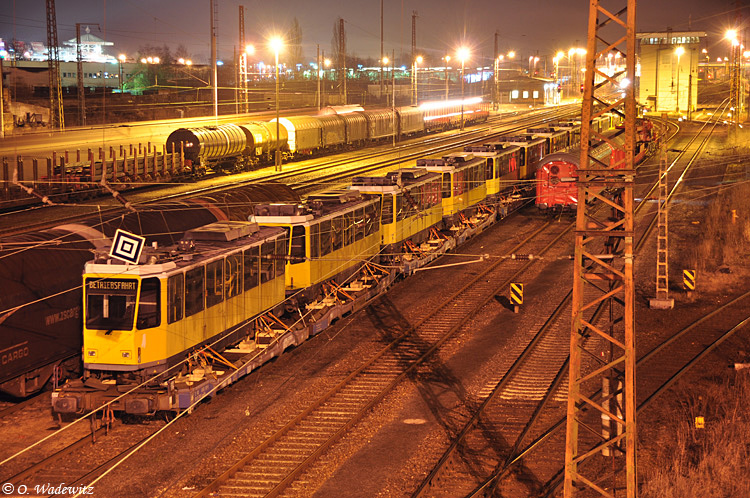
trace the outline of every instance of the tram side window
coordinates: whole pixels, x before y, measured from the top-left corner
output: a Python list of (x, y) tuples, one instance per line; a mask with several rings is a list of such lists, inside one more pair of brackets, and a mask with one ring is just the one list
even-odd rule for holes
[(242, 256), (240, 252), (229, 256), (228, 255), (225, 261), (225, 268), (224, 272), (225, 278), (225, 292), (227, 299), (238, 295), (242, 290)]
[(494, 159), (489, 157), (486, 161), (486, 179), (490, 180), (494, 178)]
[(404, 205), (404, 198), (403, 193), (398, 193), (396, 196), (396, 221), (401, 221), (405, 218)]
[(433, 191), (433, 200), (432, 204), (433, 206), (437, 205), (441, 203), (441, 190), (440, 179), (436, 179), (431, 182)]
[(393, 223), (394, 196), (391, 194), (383, 194), (382, 199), (381, 224), (384, 225)]
[(244, 290), (247, 291), (255, 287), (259, 284), (260, 246), (254, 246), (244, 251), (243, 255), (244, 263)]
[(204, 289), (205, 269), (204, 265), (200, 267), (187, 271), (185, 277), (185, 316), (189, 317), (203, 310), (204, 308)]
[(343, 217), (344, 223), (344, 240), (343, 245), (345, 246), (349, 245), (354, 242), (355, 233), (354, 220), (354, 212), (350, 212), (344, 213)]
[(370, 204), (365, 207), (365, 235), (368, 236), (376, 232), (378, 219), (377, 210), (375, 204)]
[(270, 241), (268, 242), (264, 242), (261, 246), (261, 257), (260, 261), (261, 267), (261, 283), (268, 282), (274, 278), (274, 256), (276, 248), (275, 245), (275, 241)]
[[(276, 240), (276, 256), (285, 256), (289, 253), (291, 240), (288, 233), (285, 233)], [(286, 267), (286, 259), (282, 258), (278, 258), (275, 265), (277, 277), (283, 275)], [(304, 254), (305, 244), (303, 241), (302, 246), (302, 250)], [(303, 226), (302, 236), (305, 236), (304, 228)]]
[(319, 258), (320, 236), (319, 231), (321, 226), (318, 224), (311, 224), (310, 227), (310, 258)]
[(170, 324), (182, 319), (183, 315), (183, 310), (185, 291), (185, 275), (181, 273), (168, 278), (167, 283), (167, 307), (168, 305), (167, 322)]
[(444, 173), (442, 183), (442, 198), (450, 198), (452, 194), (451, 191), (451, 177), (450, 173)]
[(365, 208), (358, 208), (355, 212), (354, 222), (355, 224), (355, 240), (359, 241), (363, 239), (365, 235)]
[(137, 329), (145, 329), (159, 326), (161, 320), (160, 293), (161, 287), (159, 278), (147, 278), (142, 280), (140, 294), (136, 324)]
[(424, 200), (425, 202), (424, 192), (425, 184), (420, 184), (411, 189), (410, 194), (414, 202), (410, 207), (414, 212), (411, 214), (416, 214), (424, 209)]
[[(284, 276), (287, 259), (280, 257), (286, 255), (289, 248), (290, 239), (289, 239), (284, 235), (276, 240), (276, 249), (277, 259), (275, 259), (275, 277), (282, 277)], [(302, 257), (304, 258), (305, 245), (304, 240), (304, 227), (298, 227), (302, 229), (303, 236), (302, 249)]]
[(465, 170), (461, 170), (459, 171), (455, 171), (453, 175), (454, 184), (453, 193), (455, 195), (461, 195), (464, 191), (464, 184), (466, 179)]
[(223, 301), (223, 285), (224, 281), (223, 274), (223, 268), (224, 264), (223, 259), (206, 264), (206, 307), (209, 308)]
[(337, 217), (332, 219), (331, 240), (332, 238), (332, 248), (335, 252), (335, 250), (341, 249), (343, 242), (343, 238), (344, 220), (342, 216)]
[(325, 220), (320, 223), (320, 256), (322, 257), (332, 252), (332, 241), (333, 237), (331, 220)]
[[(291, 246), (290, 250), (291, 264), (300, 263), (304, 261), (306, 252), (305, 243), (305, 227), (301, 225), (292, 226)], [(277, 274), (280, 273), (284, 264), (284, 260), (279, 259), (280, 267), (277, 267)]]

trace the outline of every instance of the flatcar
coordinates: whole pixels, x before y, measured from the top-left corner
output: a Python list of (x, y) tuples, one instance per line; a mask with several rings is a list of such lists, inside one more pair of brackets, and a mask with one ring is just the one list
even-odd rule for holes
[[(172, 248), (149, 248), (142, 265), (101, 265), (107, 257), (101, 254), (87, 266), (85, 316), (90, 348), (84, 344), (85, 364), (89, 382), (72, 382), (52, 396), (56, 411), (75, 412), (90, 409), (134, 386), (136, 382), (198, 354), (198, 348), (211, 344), (228, 344), (232, 348), (221, 355), (232, 363), (232, 380), (319, 331), (348, 310), (356, 309), (350, 293), (369, 296), (382, 291), (399, 273), (408, 274), (427, 260), (407, 253), (431, 252), (433, 258), (481, 229), (486, 220), (501, 214), (506, 193), (528, 179), (529, 158), (544, 150), (545, 139), (532, 138), (519, 145), (513, 137), (433, 159), (418, 159), (416, 167), (393, 171), (382, 177), (357, 177), (348, 191), (333, 191), (312, 196), (305, 201), (267, 202), (255, 205), (249, 214), (245, 203), (237, 199), (201, 198), (194, 202), (214, 208), (223, 205), (243, 205), (251, 223), (260, 225), (259, 234), (273, 238), (273, 249), (267, 240), (253, 242), (244, 235), (214, 244), (188, 236)], [(131, 413), (151, 413), (160, 409), (186, 409), (206, 391), (219, 387), (224, 374), (217, 371), (194, 381), (195, 369), (187, 375), (179, 374), (167, 381), (155, 380), (113, 407)], [(246, 291), (245, 281), (258, 270), (259, 287), (275, 278), (272, 292), (254, 297), (255, 308), (234, 293)], [(208, 225), (207, 229), (194, 231), (200, 238), (230, 232), (235, 229)], [(257, 246), (258, 267), (246, 259), (247, 244)], [(266, 316), (280, 316), (281, 330), (269, 331)], [(393, 270), (374, 275), (373, 267), (385, 260)], [(366, 121), (365, 114), (355, 111), (330, 117), (357, 116)], [(107, 316), (127, 323), (102, 323), (105, 308)], [(104, 381), (98, 394), (91, 394), (96, 379)], [(101, 284), (97, 282), (121, 280), (126, 283)], [(243, 214), (234, 217), (245, 228)], [(105, 306), (105, 295), (114, 296)], [(483, 203), (496, 207), (484, 210)]]

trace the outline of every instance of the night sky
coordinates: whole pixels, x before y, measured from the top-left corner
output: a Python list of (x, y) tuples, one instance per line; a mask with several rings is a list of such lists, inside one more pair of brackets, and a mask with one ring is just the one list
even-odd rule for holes
[[(547, 55), (585, 43), (588, 11), (588, 2), (584, 0), (385, 0), (385, 52), (411, 52), (411, 11), (417, 11), (417, 45), (420, 52), (436, 56), (452, 52), (465, 40), (474, 54), (492, 58), (495, 30), (500, 32), (500, 51), (515, 50), (521, 60), (532, 54)], [(195, 63), (206, 62), (210, 51), (209, 28), (209, 0), (56, 0), (58, 35), (61, 42), (75, 37), (75, 23), (99, 23), (101, 30), (92, 26), (92, 33), (116, 44), (108, 51), (115, 56), (123, 52), (131, 56), (143, 45), (169, 45), (173, 52), (179, 43), (184, 44)], [(230, 59), (238, 39), (238, 5), (245, 5), (246, 40), (260, 46), (271, 34), (286, 31), (296, 16), (302, 30), (303, 52), (308, 60), (314, 60), (317, 43), (327, 53), (331, 52), (333, 25), (340, 16), (346, 20), (347, 51), (357, 56), (378, 58), (380, 47), (380, 2), (356, 0), (219, 0), (219, 57)], [(733, 21), (736, 0), (641, 0), (638, 11), (638, 31), (689, 30), (709, 31), (708, 49), (715, 52), (726, 51), (720, 36)], [(46, 42), (45, 0), (0, 0), (0, 38)], [(740, 0), (746, 25), (750, 23), (750, 0)], [(257, 58), (269, 60), (268, 52), (261, 51)]]

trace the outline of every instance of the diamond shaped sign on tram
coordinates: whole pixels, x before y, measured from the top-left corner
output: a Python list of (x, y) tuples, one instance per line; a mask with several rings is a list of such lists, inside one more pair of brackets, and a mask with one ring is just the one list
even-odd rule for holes
[(123, 230), (118, 229), (115, 234), (114, 241), (109, 254), (112, 257), (120, 259), (134, 264), (138, 263), (141, 253), (145, 243), (145, 238)]

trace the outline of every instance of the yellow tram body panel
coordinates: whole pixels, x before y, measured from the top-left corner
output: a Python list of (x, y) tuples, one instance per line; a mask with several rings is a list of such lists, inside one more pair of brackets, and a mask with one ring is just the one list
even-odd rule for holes
[[(261, 230), (250, 237), (223, 244), (214, 241), (205, 246), (197, 241), (191, 255), (181, 260), (150, 264), (129, 265), (112, 259), (108, 263), (88, 262), (84, 276), (84, 364), (87, 369), (123, 371), (149, 369), (168, 364), (193, 348), (203, 344), (208, 344), (223, 332), (242, 324), (282, 303), (285, 297), (283, 259), (275, 258), (277, 251), (286, 252), (287, 240), (282, 230)], [(236, 226), (244, 222), (219, 222), (211, 225)]]
[(417, 161), (417, 166), (432, 172), (438, 172), (443, 175), (442, 186), (442, 203), (443, 217), (452, 217), (483, 202), (487, 196), (487, 190), (485, 178), (486, 172), (486, 158), (476, 157), (470, 153), (453, 153), (441, 159), (421, 159)]
[(358, 268), (363, 262), (372, 258), (380, 252), (379, 207), (376, 199), (364, 199), (356, 192), (342, 191), (309, 196), (306, 205), (274, 204), (256, 206), (253, 220), (263, 226), (284, 228), (290, 239), (286, 268), (286, 288), (288, 293), (309, 288)]
[(422, 168), (407, 168), (390, 172), (384, 177), (355, 177), (350, 188), (371, 196), (380, 197), (381, 224), (380, 229), (382, 246), (387, 246), (413, 239), (418, 235), (426, 232), (442, 220), (441, 177), (440, 173), (429, 172)]

